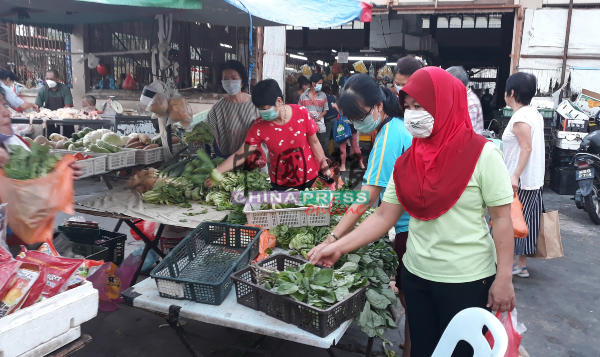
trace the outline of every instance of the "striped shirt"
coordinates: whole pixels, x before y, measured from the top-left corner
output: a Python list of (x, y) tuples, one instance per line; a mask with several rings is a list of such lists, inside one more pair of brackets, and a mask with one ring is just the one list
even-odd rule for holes
[(226, 157), (231, 155), (237, 151), (243, 144), (250, 127), (259, 116), (259, 112), (253, 104), (251, 100), (241, 103), (230, 102), (224, 98), (216, 103), (211, 109), (207, 117), (206, 122), (210, 127), (212, 133), (218, 144), (219, 151)]
[[(369, 157), (368, 164), (363, 180), (363, 185), (367, 185), (383, 187), (380, 197), (383, 203), (383, 196), (389, 181), (393, 181), (392, 173), (397, 158), (405, 152), (412, 145), (412, 137), (406, 128), (403, 119), (393, 118), (391, 121), (384, 125), (376, 137), (374, 145)], [(396, 233), (407, 232), (409, 223), (410, 216), (405, 212), (396, 224), (395, 229)]]
[(314, 100), (310, 99), (309, 92), (304, 92), (300, 97), (298, 105), (305, 107), (309, 112), (311, 114), (317, 113), (318, 114), (329, 110), (327, 95), (323, 92), (318, 92)]
[(468, 107), (469, 113), (474, 131), (478, 134), (482, 134), (484, 129), (483, 114), (482, 107), (479, 99), (477, 95), (470, 89), (468, 89), (467, 92)]

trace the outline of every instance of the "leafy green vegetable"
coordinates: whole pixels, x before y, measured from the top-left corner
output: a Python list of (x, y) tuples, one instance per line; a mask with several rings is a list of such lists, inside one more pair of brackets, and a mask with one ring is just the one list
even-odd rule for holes
[(4, 170), (8, 178), (19, 180), (26, 180), (38, 178), (46, 175), (50, 173), (61, 158), (58, 154), (49, 155), (49, 147), (34, 143), (30, 143), (30, 152), (18, 145), (12, 145), (9, 147), (11, 152), (9, 162), (4, 166)]
[(166, 183), (163, 181), (157, 181), (153, 189), (143, 194), (144, 201), (148, 203), (155, 204), (177, 205), (189, 203), (185, 197), (183, 189), (174, 185), (171, 183)]
[(191, 131), (185, 133), (184, 138), (185, 142), (190, 143), (206, 144), (213, 145), (214, 138), (211, 132), (209, 125), (204, 122), (201, 122), (193, 127)]
[[(278, 272), (256, 267), (268, 275), (259, 279), (259, 282), (268, 289), (275, 292), (280, 295), (286, 295), (317, 308), (322, 309), (327, 309), (336, 303), (343, 300), (349, 295), (366, 284), (366, 279), (362, 278), (359, 273), (350, 273), (346, 271), (321, 268), (315, 266), (309, 263), (306, 263), (295, 268), (289, 267), (284, 272)], [(340, 286), (340, 282), (344, 284)]]

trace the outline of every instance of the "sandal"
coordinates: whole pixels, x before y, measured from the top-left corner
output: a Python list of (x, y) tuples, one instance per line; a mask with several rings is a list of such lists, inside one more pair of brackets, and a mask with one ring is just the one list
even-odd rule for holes
[(513, 268), (513, 275), (516, 275), (522, 278), (528, 278), (529, 276), (529, 274), (527, 270), (527, 267), (515, 267), (517, 268)]

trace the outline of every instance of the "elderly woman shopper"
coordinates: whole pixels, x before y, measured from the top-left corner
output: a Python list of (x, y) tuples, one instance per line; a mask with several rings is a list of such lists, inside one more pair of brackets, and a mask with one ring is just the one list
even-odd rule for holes
[(256, 118), (259, 116), (258, 111), (251, 101), (251, 96), (246, 92), (248, 87), (248, 72), (240, 62), (234, 60), (230, 60), (221, 65), (222, 84), (223, 88), (227, 93), (227, 96), (219, 100), (211, 109), (207, 117), (206, 122), (210, 127), (216, 143), (214, 147), (218, 156), (226, 158), (233, 154), (243, 143), (250, 127)]
[(484, 125), (483, 114), (481, 103), (478, 97), (468, 86), (470, 81), (467, 73), (462, 66), (455, 66), (447, 68), (447, 71), (463, 83), (467, 91), (467, 96), (469, 113), (474, 131), (478, 134), (482, 134), (484, 129)]
[[(374, 79), (368, 75), (362, 74), (353, 76), (347, 81), (345, 90), (339, 100), (340, 108), (347, 117), (355, 123), (361, 121), (366, 125), (373, 126), (377, 132), (374, 144), (370, 154), (361, 189), (368, 192), (369, 202), (368, 207), (374, 205), (378, 198), (382, 198), (386, 187), (392, 178), (392, 173), (395, 162), (410, 146), (412, 142), (412, 137), (404, 125), (403, 114), (401, 110), (397, 95), (387, 88), (380, 88)], [(336, 237), (342, 237), (351, 232), (361, 217), (361, 214), (347, 214), (343, 218), (323, 243), (308, 253), (309, 259), (317, 251), (327, 245), (336, 241)], [(404, 213), (395, 225), (396, 235), (394, 245), (399, 260), (401, 260), (406, 250), (406, 243), (408, 236), (408, 225), (410, 217), (408, 213)], [(406, 309), (400, 274), (402, 263), (397, 269), (396, 284), (402, 304)], [(407, 322), (405, 328), (405, 342), (403, 356), (410, 357), (410, 340)], [(357, 204), (350, 208), (349, 212), (365, 212), (367, 207)]]
[(530, 276), (526, 264), (526, 255), (535, 253), (537, 249), (537, 244), (542, 208), (542, 194), (544, 182), (545, 162), (544, 124), (542, 115), (533, 107), (529, 105), (537, 89), (536, 79), (534, 75), (520, 72), (509, 77), (506, 84), (505, 101), (513, 110), (513, 114), (502, 136), (504, 158), (513, 188), (523, 205), (523, 214), (529, 230), (529, 235), (525, 238), (515, 239), (515, 253), (517, 260), (513, 267), (513, 274), (525, 278)]
[[(310, 261), (330, 266), (343, 255), (376, 240), (396, 224), (404, 212), (411, 214), (407, 251), (403, 258), (402, 287), (405, 295), (411, 335), (411, 357), (430, 357), (447, 325), (458, 312), (472, 306), (508, 312), (514, 308), (515, 300), (511, 271), (514, 241), (510, 210), (513, 194), (506, 168), (503, 164), (502, 155), (495, 145), (473, 131), (468, 113), (466, 92), (462, 83), (441, 68), (429, 67), (416, 71), (399, 94), (404, 105), (404, 123), (414, 139), (412, 145), (397, 161), (380, 208), (349, 234), (326, 246), (314, 255)], [(473, 351), (468, 343), (460, 341), (452, 356), (473, 356)], [(486, 206), (494, 222), (492, 238), (485, 220)]]
[(310, 116), (307, 109), (296, 105), (284, 105), (283, 100), (283, 94), (277, 82), (271, 78), (258, 83), (252, 92), (252, 101), (260, 113), (260, 117), (251, 126), (243, 143), (236, 152), (215, 169), (221, 173), (227, 172), (240, 165), (257, 150), (258, 145), (264, 144), (268, 147), (270, 164), (269, 171), (272, 185), (275, 190), (284, 191), (291, 188), (302, 190), (312, 187), (320, 171), (331, 176), (322, 147), (317, 136), (318, 127)]

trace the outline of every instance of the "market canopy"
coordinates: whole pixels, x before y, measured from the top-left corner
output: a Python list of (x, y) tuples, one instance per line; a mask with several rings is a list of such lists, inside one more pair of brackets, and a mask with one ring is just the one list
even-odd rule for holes
[(288, 25), (310, 27), (326, 27), (339, 26), (352, 21), (370, 22), (372, 5), (353, 0), (305, 0), (301, 1), (293, 0), (26, 0), (2, 0), (0, 4), (0, 19), (19, 23), (42, 24), (85, 24), (140, 20), (152, 20), (156, 15), (172, 13), (175, 20), (207, 23), (230, 26), (249, 26), (250, 22), (248, 12), (253, 15), (253, 26), (262, 26)]

